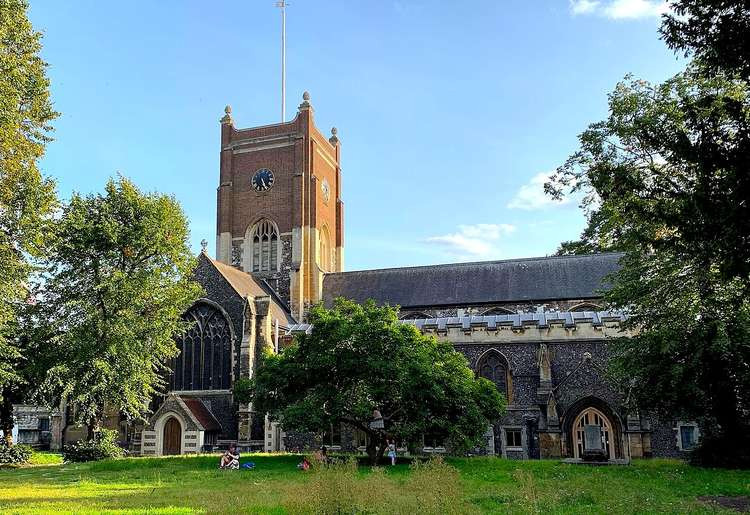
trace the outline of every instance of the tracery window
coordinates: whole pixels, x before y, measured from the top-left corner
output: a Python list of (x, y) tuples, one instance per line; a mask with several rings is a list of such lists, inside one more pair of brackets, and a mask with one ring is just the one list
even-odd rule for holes
[(601, 311), (601, 306), (593, 303), (588, 302), (584, 302), (571, 307), (569, 311), (573, 312), (596, 311)]
[(251, 270), (254, 272), (278, 271), (278, 250), (279, 236), (277, 227), (273, 222), (267, 219), (263, 219), (257, 223), (253, 227), (250, 233), (249, 240), (251, 244)]
[(500, 307), (494, 307), (482, 313), (482, 315), (486, 316), (493, 315), (498, 315), (515, 314), (515, 312), (509, 309)]
[(432, 318), (431, 316), (423, 312), (417, 311), (408, 312), (403, 314), (399, 314), (399, 320), (404, 320), (425, 319)]
[(170, 386), (174, 390), (205, 390), (230, 388), (231, 370), (231, 334), (229, 322), (220, 310), (204, 302), (199, 302), (185, 313), (184, 318), (193, 323), (192, 327), (177, 339), (178, 356), (172, 360)]
[(497, 351), (492, 351), (485, 354), (480, 360), (477, 367), (478, 375), (489, 380), (495, 384), (499, 391), (508, 397), (508, 368), (505, 360)]

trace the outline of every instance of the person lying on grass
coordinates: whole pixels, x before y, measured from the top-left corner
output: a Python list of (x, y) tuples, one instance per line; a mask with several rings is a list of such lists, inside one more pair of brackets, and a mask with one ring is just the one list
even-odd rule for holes
[(220, 469), (239, 469), (239, 465), (240, 453), (236, 449), (236, 444), (230, 444), (229, 448), (222, 456), (220, 462)]

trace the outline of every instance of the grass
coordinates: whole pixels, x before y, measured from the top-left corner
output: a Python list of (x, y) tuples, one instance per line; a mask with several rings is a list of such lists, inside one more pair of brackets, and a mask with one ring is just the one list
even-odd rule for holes
[(627, 466), (595, 467), (565, 464), (555, 461), (513, 461), (494, 458), (448, 459), (446, 464), (436, 463), (411, 468), (401, 465), (374, 470), (351, 463), (318, 471), (302, 472), (295, 469), (300, 457), (292, 455), (247, 455), (241, 460), (256, 462), (256, 470), (220, 471), (216, 469), (218, 457), (209, 455), (165, 458), (131, 458), (84, 464), (61, 465), (58, 454), (41, 453), (36, 455), (32, 466), (0, 470), (0, 513), (152, 513), (156, 514), (207, 513), (397, 513), (665, 513), (716, 513), (719, 509), (702, 503), (696, 498), (707, 495), (750, 496), (750, 471), (714, 470), (695, 468), (674, 460), (641, 460)]
[(30, 464), (33, 465), (57, 465), (62, 464), (62, 457), (60, 453), (46, 452), (34, 452), (31, 459)]

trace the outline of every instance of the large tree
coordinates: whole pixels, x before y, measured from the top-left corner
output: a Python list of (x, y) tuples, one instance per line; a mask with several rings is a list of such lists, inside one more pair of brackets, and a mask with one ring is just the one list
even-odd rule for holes
[(614, 341), (614, 372), (629, 389), (636, 406), (700, 421), (704, 441), (693, 456), (704, 464), (750, 465), (750, 302), (750, 88), (745, 80), (721, 74), (707, 77), (702, 67), (692, 67), (659, 85), (630, 79), (619, 84), (609, 98), (609, 118), (591, 125), (580, 137), (580, 148), (558, 170), (547, 187), (554, 196), (585, 190), (584, 204), (590, 217), (583, 244), (596, 249), (616, 248), (627, 252), (620, 271), (615, 276), (614, 287), (605, 297), (609, 303), (628, 312), (630, 326), (637, 330), (635, 336)]
[[(444, 437), (456, 450), (467, 449), (481, 442), (488, 424), (504, 413), (504, 400), (492, 382), (475, 376), (463, 355), (455, 351), (449, 342), (438, 342), (435, 338), (423, 335), (413, 326), (399, 322), (394, 308), (377, 306), (371, 302), (360, 305), (340, 298), (333, 309), (314, 306), (308, 315), (313, 331), (296, 337), (293, 343), (278, 354), (266, 353), (259, 364), (248, 392), (237, 392), (242, 400), (251, 400), (255, 411), (269, 413), (288, 430), (316, 432), (331, 425), (343, 424), (368, 434), (367, 452), (373, 464), (382, 456), (388, 436), (414, 444), (424, 433)], [(376, 409), (384, 419), (384, 429), (370, 427)]]
[(26, 15), (28, 4), (22, 0), (2, 0), (0, 4), (0, 429), (4, 431), (7, 444), (12, 443), (11, 432), (13, 426), (12, 403), (20, 401), (26, 381), (22, 374), (23, 350), (18, 344), (18, 313), (28, 295), (27, 285), (34, 258), (41, 255), (51, 216), (56, 204), (54, 183), (40, 174), (37, 163), (44, 153), (46, 143), (50, 140), (50, 123), (57, 115), (51, 105), (49, 94), (49, 82), (45, 74), (46, 63), (38, 56), (41, 49), (41, 34), (34, 30)]
[(662, 37), (669, 47), (693, 57), (709, 74), (726, 73), (739, 76), (747, 80), (750, 76), (750, 3), (746, 0), (672, 0), (670, 4), (671, 12), (665, 15), (660, 31)]
[(106, 408), (116, 410), (131, 418), (145, 415), (151, 397), (162, 385), (165, 362), (177, 352), (173, 337), (185, 327), (180, 315), (199, 297), (200, 287), (191, 280), (195, 262), (188, 244), (188, 222), (175, 198), (154, 193), (144, 194), (126, 178), (107, 182), (105, 193), (85, 196), (74, 194), (58, 225), (50, 258), (50, 275), (45, 282), (43, 299), (48, 327), (54, 335), (51, 339), (58, 359), (49, 372), (46, 384), (57, 397), (62, 396), (74, 404), (77, 421), (86, 424), (91, 439), (99, 426)]

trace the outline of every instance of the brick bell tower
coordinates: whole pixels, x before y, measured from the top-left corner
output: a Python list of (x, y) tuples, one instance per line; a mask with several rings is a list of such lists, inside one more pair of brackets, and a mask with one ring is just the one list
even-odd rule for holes
[(326, 139), (315, 126), (309, 92), (305, 92), (296, 117), (288, 122), (245, 129), (235, 129), (229, 105), (221, 122), (220, 180), (217, 195), (217, 222), (216, 259), (236, 267), (268, 283), (288, 306), (296, 320), (302, 320), (308, 306), (320, 300), (323, 273), (343, 271), (343, 203), (341, 199), (340, 145), (335, 127), (331, 129), (332, 136)]

